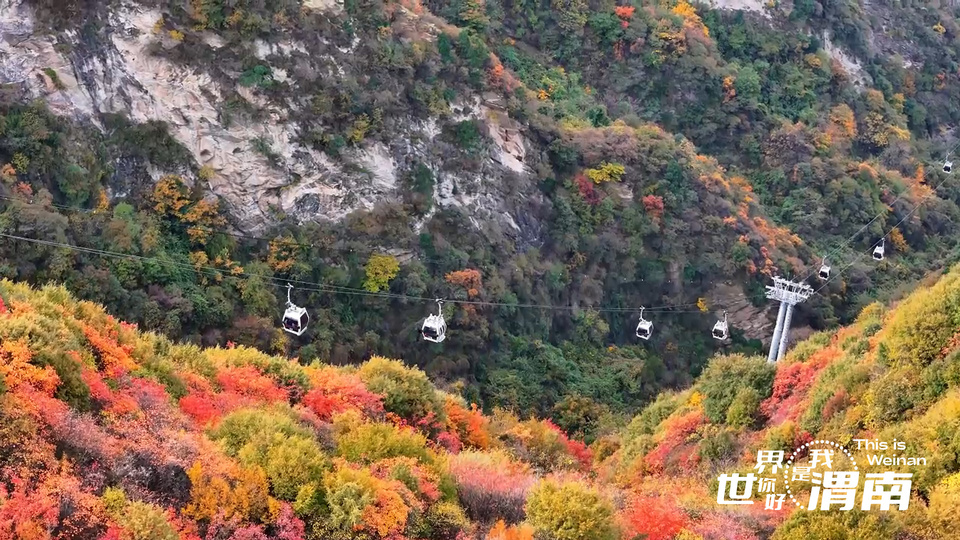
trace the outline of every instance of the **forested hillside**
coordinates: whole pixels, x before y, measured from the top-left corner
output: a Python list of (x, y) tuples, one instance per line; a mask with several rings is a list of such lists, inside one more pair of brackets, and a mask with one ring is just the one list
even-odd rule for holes
[[(563, 426), (497, 409), (488, 416), (458, 395), (438, 390), (422, 371), (376, 355), (355, 368), (301, 363), (240, 346), (205, 349), (172, 341), (111, 317), (99, 306), (75, 299), (62, 287), (32, 288), (0, 280), (0, 516), (0, 539), (38, 540), (48, 538), (261, 540), (265, 539), (596, 540), (879, 538), (942, 539), (956, 533), (960, 456), (957, 443), (960, 371), (960, 267), (888, 310), (878, 303), (866, 307), (851, 326), (816, 335), (798, 345), (779, 365), (742, 355), (715, 356), (689, 390), (662, 394), (625, 426), (592, 415), (589, 402), (566, 410)], [(914, 475), (909, 509), (887, 511), (808, 511), (789, 504), (779, 511), (762, 510), (762, 494), (750, 507), (717, 505), (717, 475), (752, 470), (758, 449), (788, 450), (822, 438), (845, 445), (866, 473), (888, 468), (870, 463), (853, 439), (904, 441), (903, 454), (926, 458), (924, 466), (894, 468)]]
[[(13, 280), (64, 284), (75, 296), (103, 304), (112, 315), (177, 340), (205, 346), (236, 344), (309, 362), (357, 363), (375, 354), (403, 358), (448, 385), (462, 384), (470, 401), (563, 418), (566, 409), (585, 406), (600, 416), (630, 414), (666, 388), (686, 388), (714, 351), (756, 353), (771, 327), (762, 289), (772, 275), (810, 276), (829, 252), (836, 276), (797, 311), (795, 327), (819, 330), (850, 322), (869, 302), (897, 297), (928, 272), (956, 260), (959, 185), (939, 169), (943, 154), (957, 143), (951, 128), (960, 117), (955, 13), (948, 6), (917, 9), (872, 3), (771, 2), (745, 13), (684, 2), (381, 1), (181, 2), (3, 0), (0, 20), (0, 274)], [(306, 333), (296, 339), (278, 330), (288, 282), (313, 319)], [(445, 298), (450, 337), (441, 345), (426, 345), (416, 333), (436, 298)], [(709, 328), (726, 309), (731, 315), (732, 341), (721, 346), (709, 337)], [(654, 339), (638, 345), (633, 332), (640, 305), (657, 326)], [(889, 257), (878, 264), (867, 253), (883, 237)]]

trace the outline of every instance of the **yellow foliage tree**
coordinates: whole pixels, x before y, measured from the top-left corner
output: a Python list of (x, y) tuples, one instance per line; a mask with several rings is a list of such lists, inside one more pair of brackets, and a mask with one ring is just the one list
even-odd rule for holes
[(372, 254), (365, 267), (366, 278), (364, 282), (364, 287), (367, 291), (376, 292), (387, 289), (390, 281), (399, 273), (399, 262), (392, 256), (384, 254)]
[(327, 527), (344, 531), (366, 531), (376, 538), (394, 537), (404, 530), (410, 510), (398, 493), (399, 482), (379, 479), (373, 476), (368, 469), (355, 468), (342, 461), (338, 461), (336, 470), (326, 475), (323, 482), (330, 511), (327, 520)]
[(679, 0), (676, 6), (673, 7), (671, 12), (684, 18), (684, 26), (699, 29), (705, 36), (709, 36), (709, 29), (703, 24), (701, 19), (697, 13), (695, 7), (685, 0)]
[(224, 217), (219, 214), (217, 201), (200, 200), (195, 203), (183, 214), (181, 220), (193, 226), (187, 229), (187, 232), (192, 241), (202, 244), (209, 238), (213, 228), (225, 225), (226, 221)]
[(615, 540), (618, 536), (613, 519), (613, 507), (609, 501), (594, 489), (576, 482), (559, 483), (548, 480), (542, 482), (530, 492), (526, 505), (527, 521), (538, 530), (557, 540)]
[(188, 225), (187, 233), (193, 242), (204, 244), (211, 234), (213, 228), (223, 226), (227, 221), (219, 213), (217, 201), (200, 200), (195, 202), (191, 200), (188, 190), (181, 177), (174, 175), (167, 175), (160, 180), (155, 187), (152, 197), (155, 211)]
[(97, 213), (102, 213), (109, 209), (110, 202), (106, 190), (101, 188), (98, 194), (97, 203), (94, 212)]
[(833, 138), (841, 137), (847, 139), (853, 139), (856, 135), (856, 121), (853, 110), (847, 104), (841, 104), (832, 108), (829, 115), (830, 127), (829, 132)]
[(891, 242), (894, 246), (897, 251), (903, 253), (909, 251), (909, 244), (908, 244), (899, 228), (895, 228), (891, 230), (890, 235)]
[(295, 263), (299, 250), (299, 246), (293, 238), (287, 237), (278, 237), (270, 241), (267, 263), (275, 272), (281, 273), (289, 271)]
[(268, 516), (270, 503), (266, 474), (259, 467), (251, 468), (241, 468), (232, 483), (222, 476), (212, 476), (205, 473), (201, 464), (198, 460), (186, 473), (191, 482), (190, 502), (183, 508), (183, 514), (194, 519), (211, 519), (221, 513), (226, 519), (237, 518), (244, 520), (260, 521)]
[(52, 366), (39, 367), (30, 362), (33, 355), (26, 340), (19, 339), (17, 340), (8, 340), (0, 345), (0, 373), (7, 388), (14, 389), (22, 387), (29, 387), (49, 395), (53, 394), (60, 382), (59, 378)]
[(622, 164), (604, 162), (597, 168), (592, 168), (586, 169), (585, 173), (595, 184), (599, 184), (611, 181), (619, 181), (625, 172), (625, 168)]
[(180, 177), (175, 175), (168, 175), (161, 178), (155, 186), (153, 194), (154, 210), (160, 214), (167, 215), (174, 217), (180, 217), (181, 213), (186, 206), (190, 204), (190, 201), (186, 187)]

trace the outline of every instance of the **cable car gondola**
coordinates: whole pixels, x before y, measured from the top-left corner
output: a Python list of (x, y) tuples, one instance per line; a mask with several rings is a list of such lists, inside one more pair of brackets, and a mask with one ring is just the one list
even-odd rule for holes
[(952, 171), (952, 163), (949, 159), (949, 155), (948, 154), (945, 158), (942, 169), (944, 173), (950, 174)]
[(727, 312), (724, 310), (723, 319), (717, 321), (712, 330), (712, 337), (716, 339), (721, 341), (725, 340), (729, 337), (727, 317)]
[(306, 309), (295, 305), (291, 300), (291, 292), (293, 288), (291, 284), (288, 284), (288, 296), (285, 310), (282, 320), (282, 324), (284, 331), (299, 336), (305, 332), (309, 322), (309, 316)]
[(636, 330), (636, 336), (641, 339), (645, 340), (649, 340), (652, 334), (652, 322), (644, 319), (643, 316), (644, 307), (641, 307), (640, 318)]
[(874, 248), (873, 253), (873, 259), (880, 261), (884, 259), (885, 245), (885, 238), (883, 238), (879, 244)]
[(819, 270), (818, 275), (820, 279), (825, 281), (830, 278), (831, 267), (827, 264), (827, 260), (825, 257)]
[(440, 343), (445, 340), (446, 324), (442, 314), (442, 301), (437, 299), (438, 313), (429, 315), (425, 320), (421, 329), (421, 334), (424, 340), (436, 343)]

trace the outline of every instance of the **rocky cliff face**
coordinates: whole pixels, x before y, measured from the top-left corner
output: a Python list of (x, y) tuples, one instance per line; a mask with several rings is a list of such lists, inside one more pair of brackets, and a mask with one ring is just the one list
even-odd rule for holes
[[(20, 0), (0, 0), (0, 84), (13, 85), (31, 98), (44, 100), (55, 113), (102, 128), (103, 113), (120, 113), (134, 122), (165, 121), (172, 136), (193, 155), (195, 171), (204, 165), (216, 173), (208, 180), (210, 190), (221, 199), (239, 228), (248, 231), (261, 230), (285, 216), (301, 220), (338, 220), (352, 212), (399, 199), (399, 180), (411, 162), (424, 163), (436, 177), (433, 208), (461, 207), (478, 227), (492, 221), (508, 233), (519, 233), (524, 201), (537, 197), (529, 162), (538, 151), (496, 103), (477, 98), (463, 100), (453, 111), (455, 120), (474, 119), (481, 121), (490, 143), (478, 166), (468, 172), (443, 166), (448, 151), (439, 139), (441, 119), (424, 122), (408, 118), (391, 118), (392, 136), (389, 143), (370, 142), (332, 157), (301, 142), (298, 115), (303, 103), (272, 101), (249, 87), (228, 87), (204, 66), (173, 62), (168, 53), (183, 45), (165, 33), (155, 31), (161, 12), (133, 3), (122, 3), (103, 14), (97, 33), (70, 30), (54, 36), (43, 33), (32, 8)], [(330, 48), (333, 54), (317, 54), (294, 40), (272, 43), (256, 41), (252, 53), (273, 68), (273, 78), (295, 90), (299, 81), (281, 66), (294, 61), (335, 78), (346, 75), (335, 55), (351, 55), (351, 48)], [(220, 107), (225, 96), (236, 94), (257, 112), (256, 119), (224, 120)], [(341, 7), (336, 2), (305, 2), (304, 9), (320, 9), (334, 18)], [(224, 41), (212, 32), (203, 39), (214, 58)], [(181, 171), (150, 170), (153, 177)], [(271, 157), (264, 156), (263, 147), (270, 149)]]

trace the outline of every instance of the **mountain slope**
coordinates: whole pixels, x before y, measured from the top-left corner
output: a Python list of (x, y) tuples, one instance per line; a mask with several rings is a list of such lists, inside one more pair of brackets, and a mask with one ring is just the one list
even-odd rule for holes
[[(774, 4), (759, 13), (728, 12), (682, 2), (294, 2), (61, 2), (2, 0), (0, 14), (0, 220), (0, 244), (0, 275), (37, 284), (57, 282), (143, 328), (201, 345), (239, 344), (339, 364), (363, 361), (374, 351), (405, 359), (445, 382), (463, 381), (477, 402), (553, 413), (567, 394), (621, 414), (631, 413), (662, 389), (688, 386), (712, 351), (757, 353), (773, 324), (762, 290), (774, 273), (808, 277), (826, 253), (838, 272), (794, 317), (799, 335), (852, 321), (865, 304), (894, 297), (926, 273), (956, 260), (957, 185), (936, 163), (954, 143), (949, 128), (960, 116), (954, 56), (958, 38), (947, 7), (923, 11), (850, 2)], [(289, 281), (300, 286), (293, 298), (311, 311), (314, 323), (295, 341), (277, 330)], [(441, 346), (425, 347), (416, 331), (437, 298), (444, 298), (452, 336)], [(640, 305), (656, 323), (656, 338), (638, 346), (633, 332)], [(731, 346), (714, 344), (708, 329), (727, 310), (734, 330)], [(867, 255), (879, 238), (887, 238), (888, 260), (876, 265)], [(917, 38), (909, 43), (881, 20), (903, 20)]]
[[(0, 538), (228, 538), (485, 539), (528, 538), (531, 532), (562, 540), (631, 539), (644, 533), (650, 539), (843, 538), (945, 538), (953, 531), (960, 452), (956, 447), (960, 341), (960, 272), (958, 268), (888, 310), (877, 304), (865, 309), (854, 325), (801, 342), (780, 365), (738, 355), (715, 357), (689, 391), (663, 394), (622, 429), (609, 417), (592, 416), (589, 402), (569, 403), (564, 429), (590, 434), (589, 448), (548, 421), (522, 420), (501, 409), (487, 417), (455, 395), (437, 390), (421, 372), (377, 356), (357, 368), (299, 364), (241, 347), (206, 349), (177, 344), (117, 321), (92, 304), (75, 300), (61, 288), (34, 289), (0, 281), (0, 371), (3, 375), (0, 512)], [(893, 468), (915, 474), (909, 511), (853, 512), (764, 511), (760, 506), (729, 508), (715, 504), (719, 473), (752, 470), (758, 449), (790, 449), (816, 438), (844, 444), (866, 473), (890, 467), (871, 465), (853, 439), (900, 440), (906, 444), (902, 454), (926, 457), (925, 465)]]

